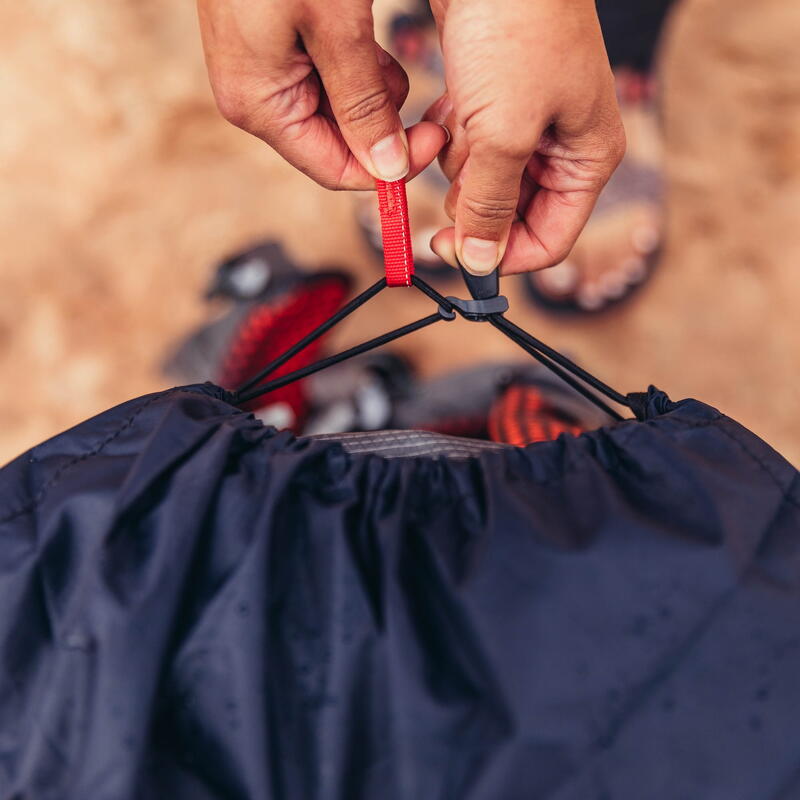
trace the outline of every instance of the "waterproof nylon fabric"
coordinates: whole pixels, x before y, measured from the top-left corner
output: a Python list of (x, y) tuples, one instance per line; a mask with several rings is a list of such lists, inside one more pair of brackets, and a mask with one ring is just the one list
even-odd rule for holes
[(784, 800), (800, 796), (800, 501), (796, 471), (757, 437), (709, 407), (691, 399), (675, 404), (655, 389), (639, 404), (641, 421), (628, 421), (587, 434), (464, 460), (349, 455), (336, 443), (307, 441), (266, 427), (227, 403), (224, 391), (207, 384), (139, 398), (100, 415), (30, 451), (0, 471), (0, 798), (115, 800), (130, 798), (379, 800)]

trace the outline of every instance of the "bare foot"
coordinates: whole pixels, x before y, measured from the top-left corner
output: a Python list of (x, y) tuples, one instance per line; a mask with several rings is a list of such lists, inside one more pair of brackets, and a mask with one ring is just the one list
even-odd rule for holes
[(630, 289), (646, 279), (657, 256), (662, 234), (662, 184), (660, 172), (660, 142), (652, 79), (624, 70), (617, 73), (617, 85), (628, 137), (628, 153), (601, 196), (596, 209), (568, 258), (558, 266), (529, 275), (530, 285), (541, 298), (555, 305), (588, 311), (598, 311), (627, 294)]
[(603, 215), (600, 220), (590, 222), (569, 257), (559, 265), (529, 276), (538, 291), (555, 302), (570, 302), (587, 311), (597, 311), (613, 301), (621, 298), (634, 286), (640, 283), (648, 276), (653, 258), (660, 245), (661, 233), (661, 216), (660, 207), (645, 203), (635, 203)]

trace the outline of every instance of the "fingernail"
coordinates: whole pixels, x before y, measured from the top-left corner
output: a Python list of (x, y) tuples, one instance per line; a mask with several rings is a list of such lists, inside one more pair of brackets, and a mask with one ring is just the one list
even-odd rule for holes
[(371, 148), (370, 155), (374, 169), (378, 177), (385, 181), (395, 181), (405, 177), (409, 170), (409, 162), (407, 149), (404, 138), (397, 132), (381, 140)]
[(461, 253), (463, 266), (470, 272), (481, 275), (489, 273), (495, 268), (498, 258), (498, 244), (493, 241), (480, 239), (475, 237), (467, 237), (463, 240)]
[(443, 125), (445, 124), (440, 124), (440, 126), (444, 131), (446, 135), (446, 141), (444, 146), (447, 146), (450, 142), (452, 138), (450, 131), (447, 126)]

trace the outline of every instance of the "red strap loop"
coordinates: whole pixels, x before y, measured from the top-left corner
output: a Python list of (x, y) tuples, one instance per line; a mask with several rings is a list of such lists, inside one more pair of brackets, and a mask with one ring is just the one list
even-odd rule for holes
[(393, 182), (376, 181), (380, 213), (386, 280), (388, 286), (410, 286), (414, 269), (405, 181), (401, 179)]

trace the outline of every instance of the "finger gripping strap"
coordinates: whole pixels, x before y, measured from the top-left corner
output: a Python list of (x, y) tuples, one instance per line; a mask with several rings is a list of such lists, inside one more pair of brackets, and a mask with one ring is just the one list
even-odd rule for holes
[(414, 270), (405, 181), (401, 179), (393, 182), (376, 181), (380, 213), (386, 282), (388, 286), (410, 286)]

